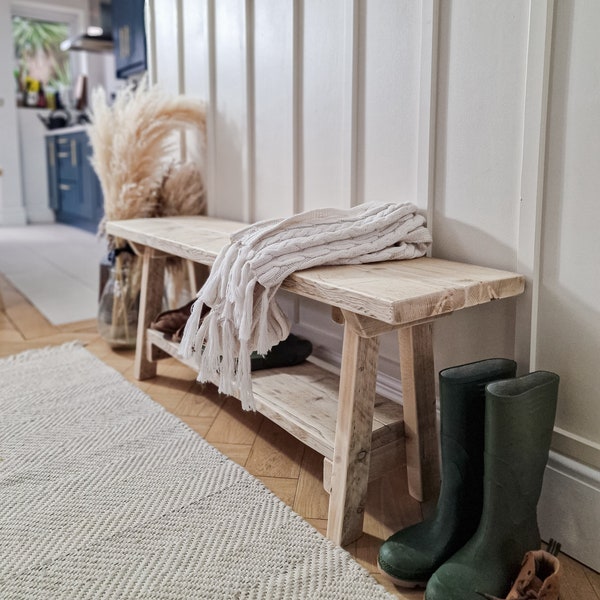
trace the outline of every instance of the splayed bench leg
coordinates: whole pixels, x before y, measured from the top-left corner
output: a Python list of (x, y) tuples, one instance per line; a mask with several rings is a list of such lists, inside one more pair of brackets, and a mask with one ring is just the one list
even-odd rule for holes
[(362, 535), (370, 461), (371, 443), (377, 369), (378, 337), (362, 338), (347, 320), (345, 325), (336, 430), (331, 483), (332, 487), (329, 506), (327, 536), (338, 545), (346, 545)]
[(411, 496), (422, 502), (435, 501), (439, 490), (439, 456), (436, 414), (435, 377), (434, 369), (432, 337), (432, 323), (424, 323), (403, 328), (398, 331), (406, 443), (406, 456), (408, 485)]
[(161, 311), (164, 289), (165, 255), (161, 252), (145, 246), (142, 258), (142, 270), (141, 289), (134, 370), (135, 379), (144, 380), (156, 376), (157, 367), (156, 362), (149, 360), (147, 349), (147, 330), (152, 322)]

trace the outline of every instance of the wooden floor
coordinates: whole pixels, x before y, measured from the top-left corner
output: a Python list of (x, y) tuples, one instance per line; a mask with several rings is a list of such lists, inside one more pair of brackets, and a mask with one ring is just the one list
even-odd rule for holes
[[(94, 320), (53, 327), (0, 273), (0, 356), (7, 356), (29, 349), (59, 344), (72, 340), (81, 340), (91, 352), (120, 372), (168, 410), (180, 418), (218, 449), (258, 478), (287, 504), (322, 532), (326, 531), (328, 496), (321, 485), (322, 458), (261, 415), (243, 412), (238, 401), (218, 395), (212, 388), (204, 389), (196, 382), (192, 371), (171, 359), (160, 362), (158, 377), (150, 381), (136, 382), (133, 377), (133, 353), (129, 351), (116, 352), (110, 349), (97, 334)], [(388, 589), (401, 599), (420, 600), (424, 597), (422, 591), (396, 589), (378, 573), (376, 558), (379, 545), (391, 533), (421, 519), (421, 507), (408, 495), (404, 474), (400, 470), (389, 477), (372, 483), (369, 489), (364, 535), (356, 542), (347, 547), (348, 551)], [(561, 554), (560, 558), (565, 577), (563, 581), (560, 600), (600, 600), (600, 575)]]

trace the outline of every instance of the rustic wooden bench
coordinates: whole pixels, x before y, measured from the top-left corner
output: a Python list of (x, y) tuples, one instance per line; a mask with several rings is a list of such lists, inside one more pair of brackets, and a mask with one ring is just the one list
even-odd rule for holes
[[(324, 456), (324, 482), (330, 493), (327, 536), (338, 544), (348, 544), (362, 534), (367, 481), (381, 476), (389, 469), (405, 463), (411, 496), (421, 501), (434, 498), (439, 488), (439, 472), (432, 334), (432, 320), (464, 308), (520, 294), (524, 289), (524, 277), (514, 273), (438, 259), (425, 258), (351, 266), (326, 266), (296, 272), (284, 281), (282, 289), (330, 305), (335, 320), (345, 325), (340, 377), (310, 362), (289, 368), (260, 371), (253, 374), (253, 388), (257, 410)], [(146, 379), (156, 375), (156, 360), (161, 352), (177, 357), (177, 345), (147, 327), (161, 309), (166, 256), (174, 256), (210, 266), (233, 232), (243, 227), (242, 223), (206, 217), (176, 217), (108, 222), (107, 234), (130, 241), (142, 257), (142, 284), (135, 367), (137, 379)], [(403, 405), (378, 396), (376, 392), (378, 337), (389, 330), (398, 332)]]

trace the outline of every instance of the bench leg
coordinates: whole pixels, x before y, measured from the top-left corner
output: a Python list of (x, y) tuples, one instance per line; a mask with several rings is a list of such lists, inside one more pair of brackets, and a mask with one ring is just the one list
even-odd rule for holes
[(148, 359), (146, 330), (161, 311), (164, 292), (165, 256), (146, 246), (142, 259), (142, 275), (141, 282), (139, 315), (138, 319), (134, 373), (136, 379), (141, 380), (152, 378), (156, 375), (157, 367), (156, 363)]
[(378, 354), (378, 338), (364, 338), (359, 336), (353, 328), (346, 322), (344, 336), (335, 442), (331, 482), (332, 487), (329, 504), (327, 537), (339, 545), (347, 545), (362, 535), (369, 469)]
[(194, 298), (208, 277), (209, 271), (208, 266), (194, 262), (187, 259), (186, 264), (190, 289), (191, 297)]
[(431, 322), (399, 329), (400, 362), (406, 443), (406, 454), (408, 485), (411, 496), (422, 502), (435, 500), (439, 491), (439, 457), (436, 415), (435, 382)]

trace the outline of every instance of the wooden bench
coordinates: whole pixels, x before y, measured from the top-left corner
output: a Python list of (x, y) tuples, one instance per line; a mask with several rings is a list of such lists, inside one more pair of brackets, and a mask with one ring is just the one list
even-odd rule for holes
[[(464, 308), (520, 294), (524, 289), (524, 277), (514, 273), (432, 258), (421, 258), (351, 266), (326, 266), (296, 272), (284, 281), (281, 289), (331, 305), (335, 319), (345, 325), (340, 378), (310, 362), (290, 368), (259, 371), (252, 375), (257, 410), (325, 457), (325, 484), (330, 490), (327, 536), (338, 544), (348, 544), (362, 534), (364, 508), (368, 481), (405, 462), (411, 496), (421, 501), (434, 498), (439, 488), (439, 474), (435, 387), (432, 339), (432, 320)], [(177, 345), (147, 327), (160, 311), (163, 294), (165, 258), (175, 256), (210, 266), (233, 232), (245, 226), (241, 223), (207, 217), (178, 217), (108, 222), (106, 233), (129, 241), (143, 257), (142, 284), (135, 367), (137, 379), (151, 378), (156, 374), (157, 349), (177, 357)], [(376, 395), (376, 382), (379, 335), (390, 331), (398, 331), (403, 406)]]

